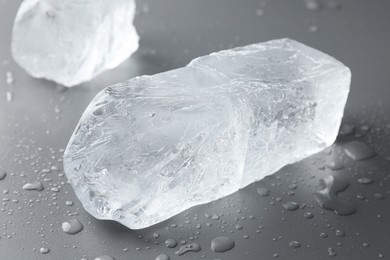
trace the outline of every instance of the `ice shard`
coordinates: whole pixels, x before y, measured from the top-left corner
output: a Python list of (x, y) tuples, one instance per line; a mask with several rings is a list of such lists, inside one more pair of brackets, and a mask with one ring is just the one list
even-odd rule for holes
[(107, 88), (100, 92), (88, 106), (70, 140), (64, 155), (64, 166), (67, 176), (77, 195), (88, 212), (97, 218), (115, 220), (133, 229), (144, 228), (167, 219), (193, 206), (212, 201), (232, 193), (249, 184), (275, 172), (285, 165), (293, 163), (320, 151), (334, 142), (338, 132), (349, 90), (351, 75), (349, 69), (337, 60), (321, 52), (290, 39), (280, 39), (219, 52), (193, 60), (188, 66), (151, 76), (141, 76)]
[(135, 0), (24, 0), (21, 5), (16, 16), (13, 29), (11, 49), (14, 60), (30, 74), (34, 77), (52, 80), (65, 86), (71, 87), (91, 79), (106, 70), (111, 69), (117, 66), (137, 50), (139, 38), (133, 25), (135, 6)]

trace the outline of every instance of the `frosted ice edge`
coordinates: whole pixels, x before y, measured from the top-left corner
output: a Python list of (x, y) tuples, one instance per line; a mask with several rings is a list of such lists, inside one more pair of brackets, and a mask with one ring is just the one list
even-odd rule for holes
[(287, 164), (293, 163), (319, 151), (333, 143), (336, 137), (349, 91), (350, 70), (332, 57), (292, 40), (281, 39), (219, 52), (195, 59), (186, 67), (150, 76), (142, 76), (107, 88), (98, 94), (87, 108), (70, 140), (64, 156), (64, 169), (78, 197), (87, 211), (98, 219), (113, 219), (133, 229), (144, 228), (162, 221), (190, 207), (209, 202), (232, 193), (239, 189), (276, 171)]

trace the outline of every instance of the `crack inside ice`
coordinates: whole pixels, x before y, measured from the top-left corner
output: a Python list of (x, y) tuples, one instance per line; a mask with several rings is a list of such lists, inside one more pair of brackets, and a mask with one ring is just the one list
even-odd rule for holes
[(338, 132), (349, 90), (351, 74), (349, 69), (337, 60), (319, 51), (289, 39), (280, 39), (223, 51), (195, 59), (186, 67), (150, 76), (143, 76), (106, 88), (97, 95), (85, 111), (65, 151), (64, 166), (67, 175), (78, 197), (87, 211), (98, 219), (113, 219), (133, 229), (144, 228), (165, 220), (193, 206), (216, 200), (269, 175), (283, 167), (320, 151), (334, 142)]

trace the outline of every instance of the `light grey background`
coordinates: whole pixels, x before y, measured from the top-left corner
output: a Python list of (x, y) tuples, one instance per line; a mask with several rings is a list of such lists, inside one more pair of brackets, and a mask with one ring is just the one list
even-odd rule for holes
[[(320, 11), (308, 11), (301, 0), (193, 0), (137, 1), (139, 12), (136, 18), (136, 25), (141, 36), (141, 47), (136, 54), (116, 69), (103, 74), (91, 82), (71, 89), (64, 89), (51, 82), (31, 78), (12, 61), (9, 49), (12, 25), (20, 0), (0, 0), (0, 169), (7, 172), (6, 178), (0, 181), (1, 206), (0, 259), (93, 259), (97, 256), (107, 254), (119, 259), (153, 259), (160, 253), (166, 253), (173, 259), (329, 259), (328, 248), (332, 247), (337, 254), (336, 259), (390, 259), (390, 210), (389, 157), (390, 69), (390, 2), (386, 0), (341, 0), (341, 9), (329, 8), (330, 0), (324, 1)], [(193, 208), (167, 221), (144, 230), (133, 231), (113, 222), (95, 220), (82, 209), (62, 171), (61, 157), (68, 140), (84, 109), (97, 92), (104, 87), (138, 75), (156, 73), (183, 66), (196, 57), (218, 50), (283, 37), (289, 37), (329, 53), (350, 67), (354, 75), (344, 121), (357, 127), (357, 135), (346, 139), (361, 139), (375, 149), (379, 154), (376, 158), (362, 162), (352, 162), (342, 153), (343, 138), (338, 142), (332, 153), (326, 152), (285, 168), (277, 173), (230, 196), (213, 203)], [(348, 199), (357, 206), (358, 212), (352, 216), (342, 217), (321, 209), (316, 205), (311, 194), (319, 188), (319, 178), (329, 174), (343, 174), (351, 179), (351, 186), (341, 196)], [(168, 238), (200, 243), (202, 251), (175, 256), (176, 249), (165, 248), (164, 241)], [(210, 250), (210, 239), (224, 234), (235, 239), (237, 246), (227, 253), (217, 254)], [(67, 235), (61, 231), (61, 222), (77, 217), (83, 224), (85, 229), (77, 235)], [(24, 184), (39, 179), (45, 184), (44, 192), (26, 191), (21, 188)], [(335, 158), (345, 161), (345, 168), (336, 172), (322, 166)], [(281, 205), (288, 201), (295, 201), (307, 207), (286, 213)], [(364, 186), (355, 181), (362, 176), (368, 176), (375, 180), (373, 184)], [(272, 193), (263, 199), (256, 192), (257, 187), (268, 187)], [(16, 81), (11, 85), (6, 84), (6, 71), (13, 72)], [(293, 249), (288, 245), (294, 239), (302, 244), (301, 248)], [(345, 230), (346, 237), (336, 237), (335, 229)], [(309, 211), (314, 214), (314, 219), (304, 219), (303, 214)], [(205, 217), (205, 213), (220, 215), (219, 220)], [(47, 255), (39, 252), (40, 247), (47, 247), (51, 250)], [(6, 102), (6, 92), (14, 94), (12, 102)], [(44, 172), (53, 166), (57, 166), (61, 171)], [(386, 196), (383, 200), (375, 199), (375, 192)], [(75, 201), (73, 206), (64, 205), (67, 200)], [(319, 32), (311, 32), (312, 26), (317, 26)], [(243, 225), (243, 230), (236, 230), (236, 224)], [(59, 192), (51, 191), (54, 186), (61, 188)], [(364, 195), (367, 199), (359, 200), (356, 195)], [(160, 234), (159, 239), (152, 238), (155, 232)], [(261, 8), (265, 13), (260, 16), (256, 14)], [(322, 238), (320, 233), (325, 233), (328, 237)], [(297, 189), (293, 190), (291, 184), (296, 184)], [(201, 223), (201, 229), (194, 228)]]

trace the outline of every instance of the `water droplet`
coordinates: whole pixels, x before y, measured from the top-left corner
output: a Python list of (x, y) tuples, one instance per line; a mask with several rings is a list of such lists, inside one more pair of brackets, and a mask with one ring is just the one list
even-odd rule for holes
[(41, 249), (40, 247), (40, 253), (45, 254), (49, 253), (50, 251), (50, 249), (46, 247), (42, 247)]
[(342, 161), (338, 159), (333, 159), (335, 160), (330, 161), (327, 165), (329, 169), (336, 171), (336, 170), (340, 170), (344, 168), (344, 165)]
[(9, 86), (10, 85), (14, 83), (14, 77), (12, 73), (13, 72), (8, 71), (7, 73), (6, 71), (6, 82)]
[(311, 11), (316, 11), (321, 9), (321, 6), (319, 2), (315, 0), (304, 0), (304, 2), (306, 9), (310, 10)]
[(339, 2), (334, 0), (330, 0), (328, 3), (328, 6), (332, 9), (336, 10), (341, 9), (342, 6), (340, 2), (339, 4)]
[(381, 200), (385, 198), (383, 194), (377, 193), (375, 193), (374, 196), (375, 198)]
[(284, 206), (282, 207), (289, 211), (294, 211), (298, 209), (299, 208), (299, 204), (293, 201), (291, 201), (286, 203), (285, 203), (281, 206)]
[(289, 244), (290, 247), (295, 248), (300, 248), (301, 246), (300, 242), (296, 241), (290, 241)]
[(256, 15), (259, 16), (263, 16), (264, 14), (264, 10), (262, 9), (257, 9), (256, 11)]
[(159, 255), (154, 259), (157, 260), (170, 260), (170, 257), (167, 255), (165, 254), (161, 254)]
[(350, 135), (354, 133), (356, 128), (354, 125), (343, 124), (340, 129), (339, 134), (341, 136), (345, 136)]
[(243, 228), (243, 226), (239, 224), (236, 224), (235, 228), (237, 229), (235, 230), (242, 230)]
[(66, 201), (65, 204), (67, 206), (72, 206), (74, 204), (73, 201)]
[(344, 150), (347, 156), (356, 161), (364, 160), (369, 159), (375, 156), (376, 154), (373, 150), (364, 143), (359, 141), (352, 141), (344, 145)]
[(351, 215), (357, 211), (356, 207), (353, 204), (346, 200), (338, 197), (337, 194), (347, 189), (350, 183), (349, 183), (348, 179), (340, 175), (330, 175), (325, 177), (320, 180), (320, 185), (322, 188), (322, 190), (316, 192), (312, 195), (320, 207), (325, 209), (334, 211), (337, 214), (343, 216)]
[(311, 25), (310, 27), (309, 25), (309, 32), (314, 33), (318, 32), (319, 31), (319, 27), (315, 25)]
[(76, 219), (72, 219), (68, 221), (62, 223), (62, 228), (63, 232), (67, 233), (68, 234), (76, 234), (83, 230), (83, 225)]
[(6, 98), (7, 102), (12, 102), (13, 98), (13, 93), (9, 91), (7, 92), (6, 93)]
[(341, 230), (336, 230), (336, 236), (339, 237), (345, 237), (345, 232)]
[(167, 239), (165, 242), (165, 246), (169, 248), (175, 248), (177, 246), (178, 242), (174, 239)]
[(363, 178), (359, 178), (358, 181), (360, 184), (367, 185), (373, 183), (373, 180), (371, 178), (365, 177), (361, 177)]
[(25, 190), (31, 191), (32, 190), (41, 191), (45, 188), (44, 187), (41, 182), (31, 182), (33, 183), (28, 183), (22, 186), (24, 187), (21, 187)]
[(211, 250), (218, 253), (229, 251), (235, 247), (235, 241), (232, 239), (228, 237), (220, 236), (222, 237), (217, 237), (212, 240), (211, 245)]
[(149, 13), (150, 9), (149, 5), (145, 3), (145, 4), (142, 5), (141, 8), (142, 13), (146, 14)]
[(257, 192), (260, 196), (265, 197), (266, 197), (270, 194), (270, 190), (266, 188), (260, 187), (261, 188), (257, 188)]
[(215, 212), (212, 217), (213, 220), (219, 220), (220, 219), (220, 215), (219, 217)]
[(95, 257), (94, 260), (116, 260), (111, 256), (107, 255), (103, 255), (101, 256)]
[(4, 171), (0, 171), (0, 180), (3, 180), (6, 176), (8, 174)]
[(328, 251), (329, 256), (331, 256), (332, 257), (337, 255), (336, 251), (332, 248), (330, 247), (329, 246)]
[(182, 255), (190, 251), (197, 252), (201, 250), (201, 248), (199, 244), (195, 243), (190, 243), (192, 244), (183, 245), (179, 250), (175, 252), (175, 254), (180, 255)]

